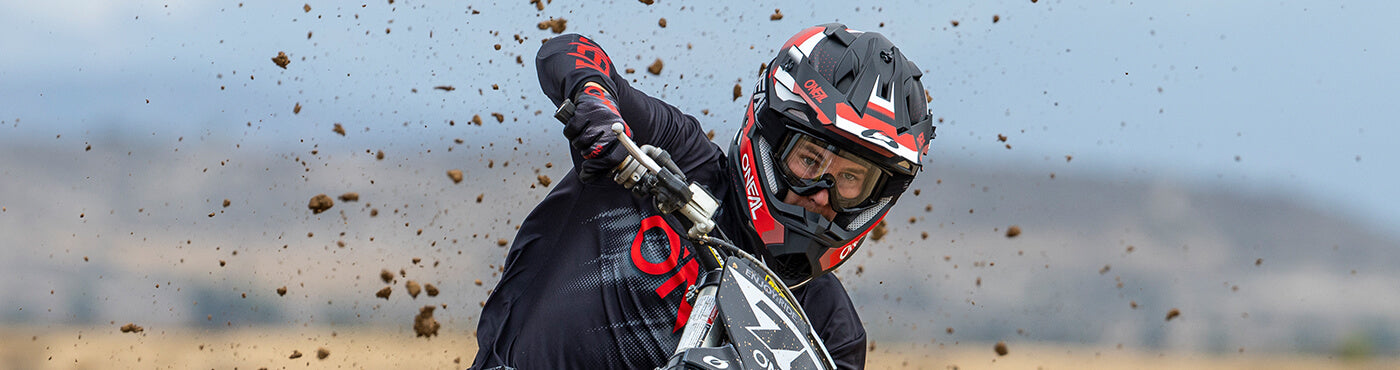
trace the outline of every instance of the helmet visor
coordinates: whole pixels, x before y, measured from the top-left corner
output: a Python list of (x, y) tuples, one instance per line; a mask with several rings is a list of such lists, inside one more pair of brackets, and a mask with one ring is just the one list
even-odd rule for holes
[(784, 149), (778, 162), (791, 190), (800, 195), (808, 196), (824, 189), (828, 190), (829, 203), (836, 212), (846, 212), (858, 210), (873, 203), (871, 194), (876, 186), (889, 175), (882, 168), (852, 152), (845, 151), (821, 140), (802, 133), (793, 133), (785, 140)]

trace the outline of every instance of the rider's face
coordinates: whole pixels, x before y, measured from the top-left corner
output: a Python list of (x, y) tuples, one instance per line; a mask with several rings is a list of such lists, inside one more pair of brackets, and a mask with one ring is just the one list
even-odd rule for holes
[[(820, 190), (810, 195), (804, 196), (789, 191), (783, 201), (789, 204), (798, 205), (809, 211), (821, 214), (828, 220), (832, 220), (836, 213), (831, 205), (830, 191), (838, 191), (842, 197), (852, 198), (858, 196), (869, 170), (868, 167), (834, 154), (822, 147), (808, 142), (801, 142), (787, 158), (785, 165), (796, 176), (815, 179), (830, 173), (835, 181), (834, 188)], [(823, 168), (818, 165), (830, 161)]]
[(835, 212), (829, 203), (829, 194), (827, 188), (807, 196), (802, 196), (792, 192), (788, 192), (783, 201), (789, 204), (798, 205), (810, 212), (819, 213), (827, 220), (832, 220), (835, 216)]

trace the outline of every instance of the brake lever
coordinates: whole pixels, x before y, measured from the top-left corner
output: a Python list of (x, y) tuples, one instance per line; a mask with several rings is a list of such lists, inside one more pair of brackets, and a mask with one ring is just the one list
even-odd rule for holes
[(656, 176), (656, 191), (664, 191), (668, 193), (667, 197), (672, 201), (684, 201), (679, 207), (668, 205), (658, 208), (672, 208), (661, 210), (668, 213), (679, 211), (691, 221), (692, 225), (686, 233), (691, 238), (699, 238), (706, 235), (714, 229), (715, 225), (713, 217), (718, 207), (718, 201), (707, 191), (696, 184), (692, 183), (687, 186), (683, 177), (658, 164), (631, 140), (625, 133), (623, 123), (613, 123), (611, 128), (617, 135), (619, 142), (629, 153), (633, 159), (652, 175)]

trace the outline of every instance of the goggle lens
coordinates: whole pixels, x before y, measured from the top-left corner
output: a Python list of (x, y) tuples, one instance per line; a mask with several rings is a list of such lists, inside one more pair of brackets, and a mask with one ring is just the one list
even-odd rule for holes
[(852, 210), (867, 203), (874, 188), (886, 174), (883, 169), (851, 152), (844, 151), (820, 140), (804, 134), (794, 134), (787, 139), (780, 162), (780, 166), (794, 191), (802, 195), (809, 195), (823, 189), (827, 189), (833, 209), (840, 211)]

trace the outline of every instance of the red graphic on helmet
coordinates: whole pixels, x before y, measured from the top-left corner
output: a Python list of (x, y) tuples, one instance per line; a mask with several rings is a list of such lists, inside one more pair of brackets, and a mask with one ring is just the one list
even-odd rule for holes
[(753, 114), (753, 102), (751, 99), (748, 110), (745, 127), (741, 130), (740, 161), (740, 169), (744, 179), (744, 187), (751, 219), (755, 230), (765, 244), (778, 244), (783, 242), (785, 228), (772, 217), (766, 203), (765, 192), (757, 181), (758, 177), (757, 169), (754, 162), (754, 155), (750, 137), (755, 122)]
[(827, 96), (826, 92), (821, 88), (815, 80), (810, 79), (805, 82), (803, 86), (817, 103), (821, 103)]

